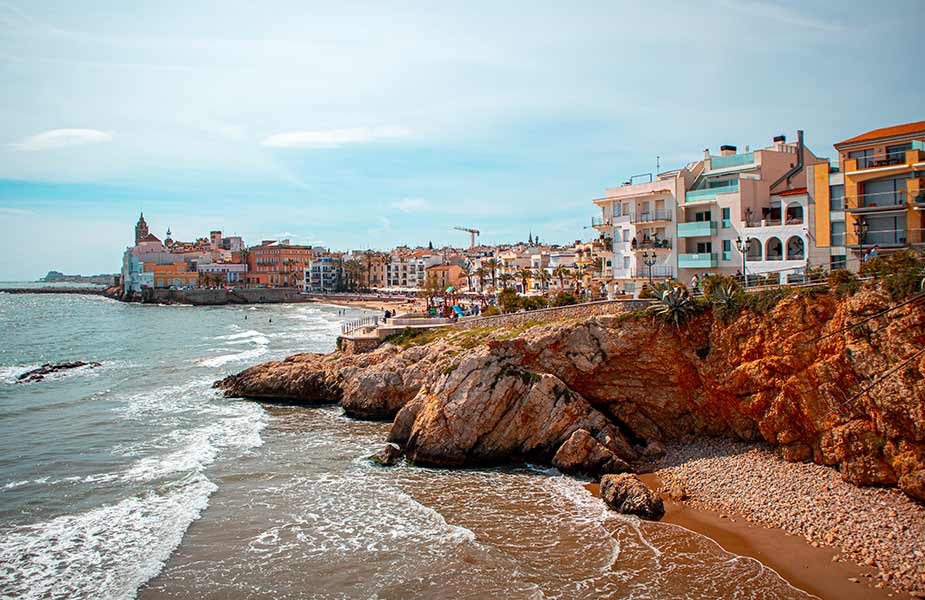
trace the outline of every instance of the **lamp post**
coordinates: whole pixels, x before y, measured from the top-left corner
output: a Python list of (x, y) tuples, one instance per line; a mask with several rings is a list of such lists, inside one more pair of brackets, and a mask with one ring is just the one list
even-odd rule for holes
[(648, 251), (644, 251), (643, 256), (643, 260), (648, 269), (648, 276), (650, 287), (653, 283), (652, 276), (652, 267), (656, 262), (656, 254), (654, 251), (650, 254)]
[(739, 236), (736, 240), (736, 249), (740, 252), (742, 260), (742, 273), (745, 287), (748, 287), (748, 284), (746, 268), (746, 254), (748, 249), (749, 241), (747, 236), (744, 238)]

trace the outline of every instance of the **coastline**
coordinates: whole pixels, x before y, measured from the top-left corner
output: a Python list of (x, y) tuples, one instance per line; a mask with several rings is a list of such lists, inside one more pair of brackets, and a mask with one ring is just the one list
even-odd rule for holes
[[(830, 548), (816, 548), (801, 538), (778, 528), (765, 527), (750, 521), (738, 513), (694, 507), (668, 499), (662, 494), (666, 514), (658, 523), (683, 528), (708, 538), (728, 552), (757, 560), (764, 566), (773, 570), (792, 586), (824, 600), (863, 600), (868, 599), (887, 600), (893, 598), (912, 598), (907, 594), (872, 586), (867, 583), (877, 575), (874, 570), (852, 562), (832, 560), (840, 553)], [(658, 490), (662, 483), (657, 472), (639, 476), (651, 489)], [(595, 497), (600, 497), (600, 483), (590, 483), (585, 486)]]

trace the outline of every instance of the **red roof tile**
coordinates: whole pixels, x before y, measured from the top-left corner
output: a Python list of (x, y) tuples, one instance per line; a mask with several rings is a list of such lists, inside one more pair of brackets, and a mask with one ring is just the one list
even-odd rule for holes
[(925, 133), (925, 121), (920, 121), (911, 123), (876, 129), (842, 141), (835, 144), (836, 149), (842, 145), (853, 143), (894, 137), (918, 133)]
[(790, 196), (806, 194), (808, 188), (804, 187), (802, 188), (796, 188), (791, 190), (787, 190), (777, 193), (771, 195), (784, 196)]

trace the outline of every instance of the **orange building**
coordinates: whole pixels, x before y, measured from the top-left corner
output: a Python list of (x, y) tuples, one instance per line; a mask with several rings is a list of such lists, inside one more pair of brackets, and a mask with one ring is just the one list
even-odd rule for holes
[(835, 144), (844, 178), (847, 246), (859, 254), (864, 252), (876, 245), (883, 252), (922, 244), (925, 225), (925, 120), (870, 131)]
[(150, 263), (144, 263), (144, 271), (153, 273), (154, 285), (155, 288), (162, 288), (197, 287), (199, 277), (197, 272), (188, 270), (186, 262), (177, 262), (175, 263), (162, 265)]
[(313, 254), (311, 246), (291, 245), (288, 240), (276, 241), (263, 241), (261, 245), (248, 248), (247, 257), (248, 270), (245, 282), (249, 285), (273, 287), (299, 287), (303, 281), (305, 269), (309, 267)]
[(428, 281), (435, 281), (438, 287), (444, 290), (449, 287), (460, 287), (466, 280), (463, 269), (459, 266), (454, 264), (449, 264), (445, 265), (437, 265), (426, 268), (426, 277)]

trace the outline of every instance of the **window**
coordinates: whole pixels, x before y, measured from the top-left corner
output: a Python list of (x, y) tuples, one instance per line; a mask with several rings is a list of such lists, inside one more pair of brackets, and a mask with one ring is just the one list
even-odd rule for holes
[(722, 210), (722, 228), (729, 228), (731, 225), (731, 209), (728, 207), (724, 207)]
[(712, 252), (712, 242), (697, 242), (697, 254), (707, 254)]
[(830, 188), (830, 210), (833, 211), (844, 210), (844, 198), (845, 192), (844, 185), (832, 185)]
[[(731, 240), (722, 240), (722, 258), (725, 262), (731, 259)], [(727, 208), (723, 210), (728, 210)]]
[(695, 222), (709, 222), (711, 219), (711, 211), (700, 211), (695, 213)]
[(887, 146), (886, 151), (886, 160), (888, 164), (901, 164), (905, 163), (905, 152), (910, 149), (912, 146), (911, 142), (899, 145)]
[(834, 221), (830, 223), (831, 246), (844, 246), (846, 237), (846, 223), (843, 221)]
[(622, 229), (622, 241), (625, 242), (629, 242), (629, 229)]
[(866, 150), (853, 151), (848, 153), (848, 159), (857, 159), (857, 169), (866, 169), (874, 166), (874, 153), (873, 149), (864, 149)]
[(847, 259), (846, 255), (831, 255), (830, 258), (830, 270), (843, 269), (847, 268)]
[(630, 216), (630, 214), (629, 203), (625, 202), (623, 203), (622, 204), (622, 208), (621, 215), (624, 216)]
[(628, 256), (623, 256), (623, 269), (629, 269), (630, 267), (630, 257)]

